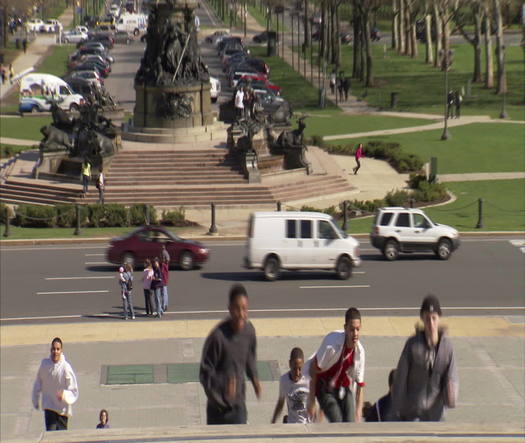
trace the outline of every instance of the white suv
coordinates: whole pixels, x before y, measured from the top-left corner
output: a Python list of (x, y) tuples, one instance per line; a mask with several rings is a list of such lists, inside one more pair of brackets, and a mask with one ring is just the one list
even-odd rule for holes
[(385, 258), (391, 261), (397, 259), (400, 252), (418, 252), (433, 251), (439, 259), (447, 260), (455, 249), (459, 248), (460, 241), (458, 231), (452, 227), (435, 223), (420, 209), (396, 207), (386, 207), (378, 209), (372, 228), (370, 239), (373, 246), (381, 250)]

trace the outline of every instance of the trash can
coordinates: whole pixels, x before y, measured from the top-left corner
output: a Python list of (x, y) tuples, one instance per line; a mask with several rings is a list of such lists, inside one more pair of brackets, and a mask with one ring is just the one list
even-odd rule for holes
[(20, 49), (20, 40), (21, 39), (17, 38), (16, 37), (15, 44), (16, 49)]
[(269, 31), (268, 33), (267, 48), (267, 56), (275, 56), (276, 54), (277, 35), (275, 31)]
[(390, 106), (393, 110), (394, 109), (397, 107), (398, 97), (398, 92), (391, 92), (391, 97)]

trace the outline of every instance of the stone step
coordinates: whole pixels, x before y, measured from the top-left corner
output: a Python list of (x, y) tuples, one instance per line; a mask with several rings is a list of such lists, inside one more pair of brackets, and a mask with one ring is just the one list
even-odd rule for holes
[(117, 173), (163, 173), (184, 172), (202, 175), (204, 172), (209, 173), (218, 172), (222, 173), (229, 172), (239, 172), (240, 167), (236, 165), (218, 165), (214, 166), (206, 165), (169, 165), (164, 164), (157, 166), (148, 165), (147, 167), (142, 167), (130, 165), (111, 166), (107, 175)]
[(0, 195), (0, 201), (7, 203), (11, 203), (18, 204), (22, 203), (46, 205), (63, 204), (71, 204), (75, 203), (77, 196), (66, 198), (50, 195), (42, 195), (35, 191), (8, 190), (7, 192), (2, 191)]
[[(137, 179), (131, 178), (120, 178), (108, 179), (108, 189), (110, 189), (112, 184), (120, 186), (130, 186), (164, 184), (185, 186), (183, 185), (210, 184), (246, 184), (247, 180), (240, 176), (236, 178), (229, 177), (227, 178), (205, 179), (196, 177), (192, 178), (179, 179), (175, 178), (168, 180), (165, 178), (152, 179), (154, 178)], [(151, 190), (150, 192), (155, 192), (155, 190)]]
[(172, 134), (168, 133), (153, 133), (131, 132), (122, 132), (122, 140), (127, 140), (135, 142), (169, 144), (176, 142), (177, 143), (195, 143), (214, 140), (219, 141), (225, 140), (225, 131), (219, 130), (221, 131), (194, 133), (196, 134), (186, 134), (188, 135), (177, 134), (176, 137)]
[(54, 186), (44, 185), (37, 183), (33, 184), (21, 182), (8, 181), (2, 185), (1, 195), (8, 191), (21, 192), (34, 192), (44, 197), (51, 196), (56, 196), (62, 198), (76, 198), (80, 192), (80, 188), (78, 189), (71, 189)]
[(115, 158), (130, 158), (139, 159), (161, 157), (170, 156), (168, 157), (187, 158), (193, 158), (198, 157), (209, 158), (224, 157), (229, 155), (228, 150), (224, 149), (202, 150), (189, 150), (185, 151), (177, 150), (165, 150), (145, 149), (141, 151), (129, 150), (124, 149), (124, 150), (119, 151)]

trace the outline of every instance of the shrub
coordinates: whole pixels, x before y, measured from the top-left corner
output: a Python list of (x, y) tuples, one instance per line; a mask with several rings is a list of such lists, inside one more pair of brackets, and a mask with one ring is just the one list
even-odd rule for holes
[[(75, 205), (69, 204), (55, 204), (56, 222), (56, 226), (61, 227), (76, 227), (76, 209)], [(82, 225), (86, 224), (88, 217), (88, 211), (85, 206), (80, 206), (80, 224)]]
[(53, 227), (55, 223), (55, 208), (51, 206), (47, 206), (27, 204), (22, 204), (17, 207), (15, 220), (14, 224), (23, 227)]
[(386, 206), (406, 206), (407, 203), (412, 196), (407, 191), (401, 190), (397, 190), (395, 191), (391, 191), (386, 195), (384, 200)]
[(339, 217), (340, 215), (340, 211), (338, 211), (337, 207), (333, 206), (323, 209), (316, 208), (311, 206), (303, 205), (300, 209), (300, 211), (305, 212), (319, 212), (327, 214), (335, 218)]
[(6, 210), (10, 221), (12, 219), (13, 215), (13, 210), (8, 206), (4, 203), (0, 202), (0, 223), (5, 224), (6, 220)]
[(185, 211), (183, 207), (181, 207), (177, 210), (169, 211), (162, 211), (161, 224), (168, 226), (184, 227), (197, 225), (197, 223), (187, 220), (185, 216)]
[(416, 201), (421, 202), (433, 202), (442, 201), (447, 198), (447, 189), (443, 183), (435, 183), (433, 184), (426, 181), (419, 182), (419, 184), (413, 195)]
[(411, 189), (416, 189), (418, 188), (420, 183), (426, 181), (426, 176), (423, 174), (412, 173), (411, 175), (410, 173), (408, 184)]
[(104, 205), (96, 204), (88, 205), (89, 221), (89, 226), (94, 227), (122, 227), (127, 226), (128, 216), (126, 206), (119, 204), (108, 204)]
[(322, 136), (316, 135), (312, 135), (310, 138), (306, 139), (305, 143), (311, 145), (317, 146), (323, 148), (325, 147), (325, 143)]
[(140, 226), (146, 224), (146, 207), (150, 208), (149, 209), (150, 224), (155, 224), (158, 222), (157, 218), (157, 214), (155, 209), (152, 205), (140, 204), (135, 204), (129, 207), (129, 224), (132, 226)]

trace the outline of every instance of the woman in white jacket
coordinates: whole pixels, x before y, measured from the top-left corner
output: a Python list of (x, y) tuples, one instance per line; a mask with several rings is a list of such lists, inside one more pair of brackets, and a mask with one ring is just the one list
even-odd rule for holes
[(32, 399), (35, 409), (39, 410), (40, 394), (42, 398), (41, 406), (45, 414), (45, 423), (47, 431), (60, 430), (67, 430), (68, 419), (72, 414), (72, 404), (75, 403), (79, 396), (76, 377), (70, 364), (65, 360), (65, 356), (62, 353), (62, 340), (56, 336), (51, 343), (51, 348), (50, 357), (42, 360), (33, 388), (33, 392)]

